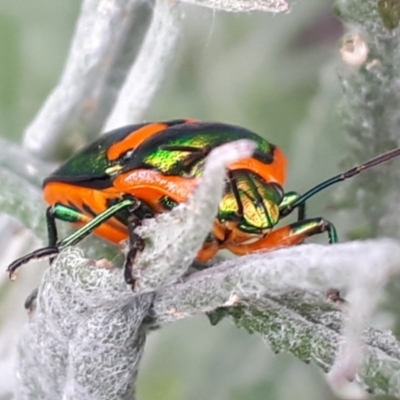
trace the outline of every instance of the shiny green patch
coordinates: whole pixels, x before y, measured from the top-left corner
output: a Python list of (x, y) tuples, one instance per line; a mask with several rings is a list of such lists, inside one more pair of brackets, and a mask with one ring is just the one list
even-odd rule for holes
[[(226, 143), (242, 139), (250, 139), (257, 143), (257, 151), (254, 157), (267, 164), (273, 163), (273, 150), (274, 146), (256, 134), (243, 128), (222, 126), (224, 127), (212, 127), (203, 131), (188, 131), (181, 135), (171, 135), (170, 138), (164, 137), (163, 143), (151, 149), (143, 157), (143, 162), (146, 166), (154, 168), (163, 173), (169, 175), (176, 175), (188, 177), (196, 177), (201, 175), (203, 163), (205, 158), (213, 148)], [(176, 150), (180, 147), (188, 148), (186, 150)]]
[(104, 135), (81, 150), (56, 170), (49, 178), (70, 178), (70, 181), (78, 181), (86, 179), (90, 179), (103, 178), (108, 176), (117, 174), (120, 169), (119, 163), (113, 163), (108, 160), (107, 156), (107, 152), (110, 146), (122, 140), (132, 132), (144, 126), (144, 124), (132, 125), (117, 129)]
[[(228, 187), (224, 196), (220, 203), (218, 217), (221, 222), (233, 220), (239, 220), (239, 228), (244, 232), (258, 234), (276, 225), (279, 220), (279, 204), (283, 198), (274, 185), (269, 184), (257, 176), (244, 171), (233, 173), (233, 177), (238, 191), (239, 199), (237, 199), (231, 186)], [(239, 219), (241, 210), (244, 215)]]

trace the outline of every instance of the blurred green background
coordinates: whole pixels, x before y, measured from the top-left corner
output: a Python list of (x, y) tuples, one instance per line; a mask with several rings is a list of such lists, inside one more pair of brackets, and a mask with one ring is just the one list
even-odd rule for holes
[[(340, 86), (335, 72), (340, 66), (338, 59), (338, 44), (343, 28), (332, 12), (333, 1), (324, 0), (302, 0), (293, 4), (291, 13), (275, 15), (259, 13), (229, 14), (195, 6), (183, 5), (184, 15), (181, 41), (164, 83), (146, 115), (146, 120), (156, 120), (189, 117), (240, 124), (254, 130), (282, 148), (290, 160), (287, 188), (302, 191), (339, 171), (338, 165), (345, 155), (345, 139), (341, 129), (337, 105), (340, 100)], [(236, 329), (227, 319), (213, 328), (204, 315), (195, 319), (183, 321), (151, 334), (148, 341), (139, 380), (139, 395), (142, 400), (253, 399), (332, 399), (320, 371), (312, 365), (305, 365), (289, 355), (274, 355), (260, 338)], [(30, 2), (23, 0), (0, 0), (0, 135), (19, 142), (24, 130), (59, 79), (68, 51), (80, 5), (79, 1), (41, 0)], [(329, 211), (326, 206), (333, 192), (326, 192), (309, 203), (309, 215), (323, 215), (335, 222), (343, 238), (348, 228), (341, 213)]]

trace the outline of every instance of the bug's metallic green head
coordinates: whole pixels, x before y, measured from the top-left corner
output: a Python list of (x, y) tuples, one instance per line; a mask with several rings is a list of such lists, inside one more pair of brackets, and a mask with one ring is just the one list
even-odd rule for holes
[[(231, 180), (227, 186), (225, 194), (220, 203), (218, 217), (219, 221), (229, 229), (238, 229), (242, 234), (243, 238), (263, 235), (267, 233), (279, 222), (280, 214), (279, 206), (282, 200), (284, 193), (280, 185), (273, 183), (268, 183), (258, 176), (247, 171), (232, 171)], [(235, 228), (231, 225), (235, 222)]]

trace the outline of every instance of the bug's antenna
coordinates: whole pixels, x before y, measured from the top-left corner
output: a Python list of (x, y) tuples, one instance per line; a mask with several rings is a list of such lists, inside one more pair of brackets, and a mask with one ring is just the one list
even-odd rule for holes
[(311, 197), (317, 193), (330, 186), (334, 184), (345, 180), (354, 176), (367, 169), (388, 161), (399, 156), (400, 156), (400, 147), (391, 150), (379, 155), (360, 165), (354, 167), (345, 172), (339, 174), (331, 178), (326, 180), (312, 188), (298, 198), (294, 203), (287, 207), (289, 211), (303, 203)]

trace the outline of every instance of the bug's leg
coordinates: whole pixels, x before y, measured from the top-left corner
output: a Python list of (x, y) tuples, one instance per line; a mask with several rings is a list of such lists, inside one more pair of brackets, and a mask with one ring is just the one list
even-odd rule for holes
[[(89, 222), (90, 218), (76, 209), (60, 204), (56, 204), (53, 206), (51, 206), (46, 209), (46, 221), (48, 236), (48, 247), (56, 247), (58, 240), (58, 233), (56, 225), (56, 219), (66, 222), (77, 223), (81, 223), (83, 224)], [(54, 258), (53, 256), (50, 260), (50, 264), (53, 262)]]
[(220, 243), (215, 237), (212, 233), (210, 233), (204, 242), (202, 247), (201, 249), (197, 255), (196, 260), (201, 262), (204, 263), (211, 259), (211, 258), (215, 256), (220, 249)]
[(37, 260), (56, 256), (63, 248), (77, 244), (91, 233), (95, 229), (106, 221), (125, 208), (138, 206), (139, 204), (138, 200), (134, 199), (124, 199), (110, 207), (100, 214), (91, 219), (78, 211), (66, 206), (61, 205), (57, 205), (53, 207), (54, 216), (59, 219), (70, 222), (78, 222), (82, 223), (86, 222), (82, 227), (53, 246), (49, 246), (44, 248), (39, 249), (16, 260), (8, 266), (7, 270), (12, 278), (16, 269), (32, 260)]
[(49, 242), (48, 246), (32, 252), (16, 260), (7, 267), (11, 279), (13, 276), (15, 271), (21, 266), (33, 260), (50, 259), (50, 263), (54, 260), (55, 256), (60, 252), (60, 244), (57, 244), (58, 236), (56, 226), (55, 219), (59, 219), (68, 222), (79, 222), (83, 223), (89, 221), (89, 218), (80, 212), (67, 206), (59, 204), (47, 208), (46, 213), (46, 220)]
[[(60, 206), (74, 211), (76, 211), (65, 206), (58, 205), (54, 206), (49, 206), (46, 210), (46, 223), (48, 235), (48, 248), (55, 249), (58, 239), (58, 233), (56, 223), (56, 218), (63, 220), (63, 213), (58, 213)], [(27, 309), (30, 314), (34, 309), (38, 291), (37, 287), (27, 298), (24, 305), (25, 309)], [(55, 259), (58, 252), (53, 256), (48, 257), (50, 266)], [(73, 222), (81, 222), (81, 218)]]
[(54, 211), (54, 207), (51, 206), (46, 209), (46, 223), (48, 235), (48, 246), (51, 247), (55, 246), (58, 240), (58, 234), (55, 220), (56, 216)]
[[(62, 248), (74, 245), (78, 243), (92, 233), (92, 231), (108, 220), (113, 217), (119, 212), (124, 209), (134, 207), (136, 208), (139, 204), (139, 201), (135, 199), (124, 199), (110, 207), (95, 217), (91, 219), (84, 225), (76, 231), (60, 241), (59, 240), (58, 247)], [(76, 222), (75, 220), (70, 222)]]
[[(50, 206), (46, 209), (46, 223), (48, 235), (48, 247), (54, 248), (56, 244), (58, 239), (58, 235), (53, 208), (54, 207)], [(24, 305), (25, 309), (27, 309), (30, 314), (34, 311), (38, 290), (37, 287), (27, 298)], [(49, 257), (49, 263), (51, 264), (56, 257)]]
[(306, 219), (306, 203), (304, 202), (298, 206), (298, 214), (297, 219), (298, 221), (302, 221)]
[(298, 211), (297, 221), (301, 221), (306, 219), (306, 204), (307, 203), (303, 202), (299, 204), (295, 207), (293, 209), (292, 204), (293, 204), (297, 201), (300, 196), (297, 192), (292, 191), (285, 193), (285, 194), (279, 206), (280, 212), (280, 217), (282, 218), (290, 214), (296, 207)]
[(302, 243), (307, 238), (314, 235), (326, 232), (328, 233), (329, 243), (336, 243), (338, 239), (336, 230), (333, 224), (323, 218), (319, 217), (296, 222), (280, 228), (272, 232), (265, 237), (255, 242), (247, 244), (240, 244), (236, 245), (228, 244), (227, 247), (232, 253), (239, 255), (249, 254), (253, 252), (262, 251), (269, 251), (277, 249), (277, 248), (290, 246)]
[(31, 261), (36, 260), (48, 259), (49, 258), (54, 257), (59, 253), (60, 249), (56, 246), (54, 247), (47, 247), (39, 249), (33, 252), (19, 258), (13, 262), (8, 266), (7, 270), (11, 279), (16, 279), (14, 274), (17, 269), (21, 266)]
[[(51, 206), (46, 209), (46, 223), (48, 235), (48, 247), (55, 247), (58, 240), (58, 233), (55, 220), (56, 218), (54, 211), (52, 210), (55, 208)], [(55, 257), (50, 257), (49, 261), (49, 265), (50, 264), (54, 261)]]
[(36, 307), (36, 301), (38, 293), (38, 288), (37, 288), (32, 291), (32, 292), (27, 298), (25, 301), (24, 306), (24, 307), (28, 312), (28, 314), (30, 314), (35, 311)]
[(129, 245), (129, 249), (124, 261), (123, 269), (126, 283), (132, 285), (133, 288), (135, 284), (135, 280), (132, 275), (132, 268), (136, 260), (138, 253), (144, 250), (145, 244), (143, 239), (139, 235), (134, 232), (135, 228), (138, 226), (139, 222), (138, 218), (133, 214), (128, 218)]

